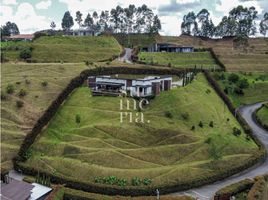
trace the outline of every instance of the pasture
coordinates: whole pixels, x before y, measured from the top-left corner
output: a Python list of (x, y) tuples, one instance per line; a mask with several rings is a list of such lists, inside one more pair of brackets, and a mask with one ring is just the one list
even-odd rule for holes
[[(232, 167), (244, 165), (258, 149), (256, 144), (245, 134), (224, 103), (211, 88), (203, 75), (199, 74), (194, 82), (182, 88), (178, 88), (162, 93), (154, 99), (142, 110), (145, 123), (128, 122), (129, 115), (120, 122), (120, 111), (126, 112), (126, 109), (120, 110), (120, 100), (126, 101), (126, 98), (104, 97), (92, 97), (88, 87), (80, 87), (74, 91), (60, 108), (51, 122), (31, 148), (29, 152), (30, 157), (23, 165), (33, 167), (59, 176), (72, 178), (91, 183), (116, 184), (113, 180), (117, 179), (124, 180), (122, 186), (133, 186), (133, 181), (137, 187), (169, 185), (206, 178), (219, 173), (223, 170), (231, 170)], [(141, 115), (140, 110), (132, 110), (134, 116)]]
[(156, 64), (174, 67), (175, 68), (194, 68), (194, 67), (206, 69), (218, 69), (219, 67), (215, 62), (210, 53), (211, 52), (193, 52), (189, 53), (157, 52), (140, 52), (138, 55), (140, 61), (144, 62), (148, 64)]
[(88, 37), (56, 36), (44, 36), (37, 39), (32, 42), (14, 42), (6, 47), (2, 48), (5, 59), (12, 61), (20, 60), (19, 55), (22, 49), (26, 46), (31, 47), (32, 51), (32, 55), (31, 59), (33, 62), (46, 63), (59, 62), (76, 63), (88, 61), (89, 62), (95, 62), (104, 60), (108, 60), (117, 57), (121, 52), (121, 47), (118, 43), (114, 37), (102, 36), (98, 37), (94, 37), (88, 36)]
[(77, 76), (82, 70), (86, 69), (86, 66), (81, 64), (32, 64), (20, 63), (14, 64), (10, 63), (6, 63), (1, 65), (1, 72), (2, 76), (1, 83), (1, 168), (8, 169), (12, 168), (12, 164), (11, 160), (17, 152), (22, 141), (23, 141), (24, 137), (32, 128), (36, 121), (55, 98), (74, 76)]
[[(241, 105), (250, 104), (258, 102), (266, 101), (268, 98), (268, 74), (266, 73), (225, 73), (221, 72), (219, 73), (215, 73), (214, 76), (216, 80), (217, 80), (221, 87), (229, 97), (233, 104), (237, 107)], [(237, 89), (241, 88), (238, 86), (241, 85), (241, 80), (247, 80), (245, 81), (249, 84), (244, 88), (242, 86), (242, 89), (243, 93), (240, 93)], [(237, 75), (239, 79), (239, 80), (233, 82), (228, 79), (231, 75)]]
[(245, 45), (239, 47), (235, 41), (231, 38), (215, 39), (203, 39), (196, 37), (183, 35), (179, 37), (167, 36), (163, 36), (157, 40), (160, 42), (164, 42), (178, 44), (176, 45), (189, 46), (187, 45), (193, 46), (196, 48), (212, 48), (220, 61), (224, 64), (228, 71), (241, 72), (239, 71), (246, 72), (268, 72), (268, 38), (249, 38)]

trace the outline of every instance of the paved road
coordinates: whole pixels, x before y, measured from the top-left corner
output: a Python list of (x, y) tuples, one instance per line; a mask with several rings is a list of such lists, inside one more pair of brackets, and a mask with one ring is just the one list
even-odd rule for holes
[[(194, 189), (182, 192), (174, 193), (174, 195), (188, 195), (192, 196), (201, 200), (207, 200), (212, 198), (216, 191), (220, 190), (219, 189), (231, 184), (247, 178), (253, 178), (259, 175), (263, 174), (268, 173), (268, 157), (267, 157), (264, 162), (261, 163), (240, 173), (220, 181)], [(268, 151), (268, 132), (263, 129), (256, 124), (253, 120), (252, 117), (252, 113), (263, 104), (261, 103), (256, 103), (258, 104), (249, 105), (239, 108), (239, 111), (250, 126), (252, 128), (253, 132), (262, 142), (265, 146), (267, 153)]]
[(131, 58), (132, 49), (128, 48), (125, 48), (125, 54), (121, 57), (117, 59), (122, 62), (132, 63)]

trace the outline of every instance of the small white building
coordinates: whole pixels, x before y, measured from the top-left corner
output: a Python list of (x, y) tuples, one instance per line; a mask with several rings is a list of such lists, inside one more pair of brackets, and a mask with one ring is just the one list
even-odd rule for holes
[(118, 96), (124, 94), (129, 96), (136, 97), (143, 97), (154, 96), (160, 94), (161, 91), (166, 91), (171, 89), (172, 81), (172, 77), (170, 76), (150, 76), (140, 79), (133, 79), (115, 78), (108, 76), (91, 76), (89, 77), (88, 78), (88, 86), (93, 89), (92, 90), (93, 95), (97, 95)]

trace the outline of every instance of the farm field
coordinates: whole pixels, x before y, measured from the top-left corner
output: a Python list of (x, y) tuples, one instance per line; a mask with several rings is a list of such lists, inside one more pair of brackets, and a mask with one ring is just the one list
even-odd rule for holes
[(202, 52), (182, 53), (161, 52), (141, 52), (138, 54), (139, 60), (140, 61), (145, 62), (149, 64), (157, 64), (164, 65), (166, 66), (171, 65), (171, 67), (180, 68), (192, 68), (196, 67), (198, 68), (209, 69), (211, 68), (216, 69), (220, 67), (215, 63), (215, 62), (210, 53), (211, 52)]
[(54, 118), (31, 148), (29, 152), (30, 158), (21, 165), (29, 166), (61, 176), (80, 180), (93, 184), (97, 182), (103, 184), (108, 184), (115, 179), (120, 179), (120, 182), (111, 182), (123, 186), (133, 186), (133, 179), (137, 187), (172, 185), (209, 177), (237, 166), (244, 165), (258, 149), (256, 144), (247, 136), (222, 101), (210, 86), (203, 75), (199, 74), (197, 78), (192, 84), (161, 93), (143, 111), (145, 123), (130, 123), (127, 118), (123, 118), (123, 123), (120, 123), (120, 98), (108, 97), (92, 97), (90, 91), (87, 87), (80, 87), (70, 96), (60, 108)]
[(75, 63), (88, 61), (90, 62), (94, 62), (111, 59), (113, 57), (119, 56), (121, 52), (121, 47), (118, 43), (115, 38), (106, 36), (94, 37), (79, 37), (65, 36), (67, 37), (59, 36), (44, 36), (37, 39), (32, 42), (24, 42), (26, 43), (18, 42), (14, 42), (14, 44), (9, 44), (2, 48), (3, 50), (4, 58), (11, 61), (19, 60), (20, 50), (28, 46), (32, 48), (32, 57), (31, 59), (35, 62), (62, 62)]
[[(241, 105), (250, 104), (254, 103), (268, 100), (268, 73), (225, 73), (221, 72), (219, 73), (215, 73), (213, 77), (217, 80), (221, 87), (229, 97), (233, 104), (237, 107)], [(231, 75), (236, 76), (240, 79), (234, 82), (230, 81), (229, 78)], [(249, 85), (241, 86), (242, 82), (242, 80), (246, 80), (246, 81)], [(240, 93), (240, 87), (243, 87), (242, 88), (242, 92), (243, 94)]]
[(196, 48), (213, 48), (216, 55), (219, 59), (226, 67), (228, 71), (233, 71), (240, 72), (238, 71), (249, 72), (268, 72), (268, 38), (249, 38), (247, 44), (241, 48), (237, 48), (235, 43), (232, 38), (225, 38), (220, 40), (210, 39), (203, 39), (196, 37), (188, 36), (184, 35), (179, 37), (167, 36), (163, 36), (160, 38), (158, 38), (158, 42), (162, 42), (173, 43), (179, 45), (185, 46), (190, 45)]
[[(31, 129), (43, 112), (73, 77), (77, 76), (82, 70), (86, 69), (86, 66), (81, 64), (32, 64), (20, 63), (14, 64), (10, 63), (6, 63), (1, 65), (1, 72), (2, 76), (1, 83), (1, 156), (1, 167), (4, 169), (8, 169), (12, 168), (11, 161), (12, 157), (16, 154), (22, 141), (23, 141), (24, 137)], [(10, 91), (10, 94), (7, 93), (7, 87)], [(19, 104), (23, 104), (21, 108)], [(21, 102), (23, 103), (16, 103)]]

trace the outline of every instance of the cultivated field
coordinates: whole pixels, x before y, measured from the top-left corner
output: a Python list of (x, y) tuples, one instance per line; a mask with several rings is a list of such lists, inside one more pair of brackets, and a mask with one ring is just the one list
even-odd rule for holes
[(150, 64), (158, 64), (167, 66), (168, 65), (172, 67), (185, 68), (194, 68), (194, 67), (206, 69), (214, 68), (216, 69), (220, 67), (215, 63), (215, 62), (210, 53), (211, 52), (202, 52), (182, 53), (161, 52), (153, 52), (155, 53), (149, 52), (140, 52), (138, 55), (140, 61)]
[[(229, 80), (229, 78), (232, 73), (225, 73), (221, 72), (219, 73), (215, 73), (214, 76), (217, 80), (221, 87), (226, 92), (233, 103), (237, 107), (241, 105), (250, 104), (258, 102), (260, 102), (268, 100), (268, 74), (266, 73), (233, 73), (239, 76), (239, 80), (238, 80), (234, 83)], [(244, 94), (238, 94), (236, 91), (240, 84), (243, 79), (247, 80), (248, 84), (248, 87), (242, 89)]]
[(233, 39), (229, 38), (217, 40), (209, 39), (202, 39), (197, 37), (187, 36), (184, 35), (179, 37), (163, 36), (157, 40), (160, 42), (165, 42), (172, 43), (184, 46), (190, 45), (196, 48), (212, 48), (219, 59), (226, 67), (228, 71), (252, 71), (250, 72), (258, 71), (262, 72), (263, 71), (268, 71), (268, 38), (252, 38), (248, 39), (248, 43), (242, 47), (238, 48), (235, 42), (233, 42)]
[(87, 61), (92, 62), (106, 60), (119, 56), (121, 52), (121, 47), (118, 43), (115, 38), (111, 37), (102, 36), (98, 37), (79, 37), (65, 36), (67, 37), (59, 36), (45, 36), (37, 39), (32, 42), (24, 42), (26, 43), (18, 42), (14, 42), (13, 44), (3, 45), (8, 47), (3, 48), (4, 58), (8, 60), (19, 60), (19, 55), (21, 50), (26, 46), (32, 47), (32, 57), (31, 59), (35, 62), (65, 62), (74, 63)]
[[(22, 141), (23, 141), (24, 137), (31, 129), (38, 118), (49, 105), (74, 76), (78, 75), (82, 70), (86, 68), (83, 64), (33, 64), (19, 63), (15, 64), (9, 63), (5, 64), (2, 64), (1, 69), (2, 78), (1, 83), (1, 167), (7, 169), (12, 168), (11, 163), (11, 159), (17, 152)], [(7, 94), (7, 89), (12, 93)], [(23, 104), (21, 108), (19, 104)], [(16, 103), (21, 102), (23, 103)]]
[[(46, 129), (42, 133), (29, 152), (30, 158), (23, 165), (31, 166), (57, 175), (92, 183), (96, 182), (104, 184), (119, 184), (119, 182), (113, 182), (116, 178), (121, 180), (120, 184), (133, 186), (133, 178), (136, 187), (149, 185), (153, 186), (170, 185), (209, 177), (233, 167), (243, 165), (258, 149), (256, 145), (243, 131), (223, 102), (209, 85), (201, 73), (193, 83), (184, 87), (165, 92), (151, 101), (144, 111), (145, 123), (129, 123), (126, 118), (120, 124), (120, 98), (108, 97), (92, 97), (90, 91), (87, 87), (81, 87), (74, 91), (57, 113)], [(140, 183), (136, 180), (147, 180)], [(137, 111), (140, 114), (137, 110), (133, 112), (134, 117)]]

